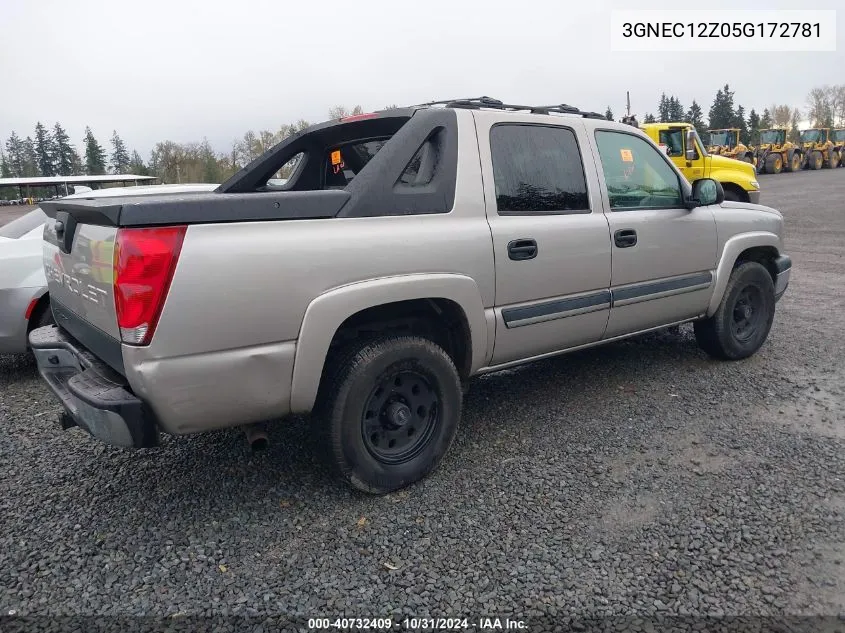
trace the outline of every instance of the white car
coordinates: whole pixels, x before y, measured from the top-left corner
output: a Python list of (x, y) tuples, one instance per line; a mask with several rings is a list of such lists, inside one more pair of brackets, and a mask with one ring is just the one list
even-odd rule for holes
[[(39, 207), (0, 227), (0, 353), (24, 353), (28, 348), (27, 338), (29, 331), (37, 327), (51, 323), (52, 319), (42, 258), (42, 242), (43, 227), (46, 217)], [(78, 198), (170, 194), (210, 191), (216, 188), (218, 184), (174, 184), (107, 188), (93, 191), (80, 187), (71, 195), (65, 198)]]

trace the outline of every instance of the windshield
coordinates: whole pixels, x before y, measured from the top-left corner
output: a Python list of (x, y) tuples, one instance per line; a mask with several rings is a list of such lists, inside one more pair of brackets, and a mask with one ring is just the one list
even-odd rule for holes
[(719, 131), (715, 132), (711, 132), (710, 137), (711, 141), (711, 145), (718, 146), (734, 146), (736, 143), (736, 134), (732, 131)]
[(835, 130), (832, 134), (832, 139), (837, 142), (845, 142), (845, 129), (840, 129), (842, 130)]
[(785, 136), (785, 131), (783, 130), (769, 129), (771, 130), (764, 130), (761, 134), (760, 140), (761, 144), (773, 144), (778, 145), (783, 144)]
[(809, 142), (818, 143), (823, 141), (823, 131), (816, 129), (812, 129), (810, 130), (806, 130), (801, 133), (801, 141), (805, 143)]
[(0, 237), (4, 237), (12, 239), (17, 239), (44, 223), (47, 217), (45, 213), (40, 208), (36, 208), (28, 213), (0, 227)]

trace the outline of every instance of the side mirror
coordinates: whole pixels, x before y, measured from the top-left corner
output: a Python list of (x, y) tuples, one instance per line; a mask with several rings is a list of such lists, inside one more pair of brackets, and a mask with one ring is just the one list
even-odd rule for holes
[(685, 140), (686, 138), (685, 147), (685, 156), (686, 160), (691, 161), (695, 160), (697, 154), (695, 146), (695, 134), (694, 130), (690, 129), (686, 131)]
[(724, 190), (722, 186), (718, 181), (708, 178), (695, 180), (692, 184), (692, 194), (687, 204), (687, 209), (692, 209), (699, 206), (705, 206), (717, 204), (721, 204), (725, 199)]

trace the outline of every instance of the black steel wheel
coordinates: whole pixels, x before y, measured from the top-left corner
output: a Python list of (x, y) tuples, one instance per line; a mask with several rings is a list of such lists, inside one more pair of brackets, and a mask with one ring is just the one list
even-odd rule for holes
[(746, 342), (755, 336), (761, 327), (765, 327), (766, 317), (764, 300), (759, 287), (750, 284), (741, 290), (733, 307), (731, 325), (732, 334), (737, 341)]
[(395, 371), (387, 373), (372, 391), (365, 405), (361, 425), (365, 446), (375, 458), (384, 464), (401, 464), (414, 458), (430, 440), (439, 418), (441, 409), (439, 395), (424, 375), (415, 371)]
[(746, 358), (757, 352), (766, 340), (774, 319), (775, 307), (774, 285), (771, 275), (762, 264), (755, 262), (746, 262), (735, 267), (731, 274), (720, 303), (712, 317), (694, 322), (694, 328), (697, 342), (704, 351), (715, 358), (730, 360), (736, 360)]
[(316, 410), (326, 430), (327, 454), (341, 477), (354, 487), (369, 493), (382, 494), (405, 487), (425, 477), (436, 469), (454, 439), (461, 413), (462, 389), (460, 377), (452, 360), (442, 348), (428, 339), (414, 336), (389, 335), (355, 343), (327, 362), (327, 369), (322, 382)]

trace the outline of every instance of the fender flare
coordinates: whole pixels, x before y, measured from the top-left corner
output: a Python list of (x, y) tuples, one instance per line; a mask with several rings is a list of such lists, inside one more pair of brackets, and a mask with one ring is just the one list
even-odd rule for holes
[(353, 283), (330, 290), (315, 298), (307, 307), (297, 341), (292, 379), (290, 409), (292, 413), (309, 413), (315, 403), (326, 357), (331, 342), (338, 329), (347, 318), (365, 309), (400, 301), (420, 299), (447, 299), (456, 303), (464, 312), (469, 327), (471, 351), (471, 374), (487, 364), (488, 326), (480, 290), (473, 278), (460, 274), (410, 274), (381, 278)]
[(731, 272), (738, 257), (745, 250), (756, 247), (774, 247), (780, 254), (781, 241), (776, 234), (766, 231), (756, 231), (733, 236), (727, 240), (722, 250), (721, 257), (717, 265), (714, 289), (706, 314), (707, 318), (712, 316), (718, 308), (727, 285)]

